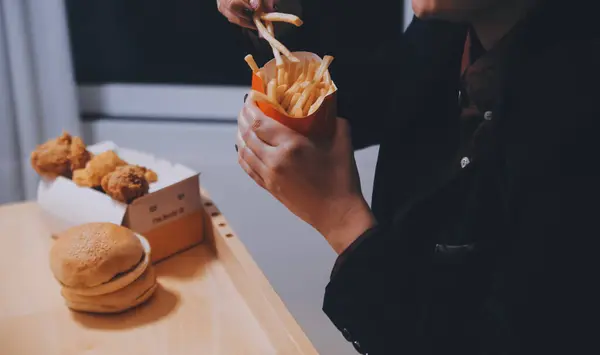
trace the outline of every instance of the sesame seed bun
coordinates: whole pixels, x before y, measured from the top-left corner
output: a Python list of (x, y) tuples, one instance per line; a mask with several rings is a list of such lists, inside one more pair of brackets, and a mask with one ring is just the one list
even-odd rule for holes
[(68, 287), (63, 285), (63, 289), (67, 290), (70, 292), (85, 296), (95, 296), (110, 293), (125, 287), (133, 282), (141, 276), (142, 274), (151, 263), (151, 249), (148, 241), (143, 237), (136, 234), (136, 235), (142, 244), (145, 252), (142, 261), (136, 265), (133, 269), (128, 272), (119, 274), (108, 282), (92, 287), (85, 287), (81, 288), (73, 287)]
[(69, 229), (61, 234), (50, 250), (50, 267), (55, 277), (62, 285), (72, 288), (92, 288), (104, 284), (132, 271), (144, 260), (145, 252), (142, 243), (135, 233), (124, 227), (110, 223), (87, 223)]

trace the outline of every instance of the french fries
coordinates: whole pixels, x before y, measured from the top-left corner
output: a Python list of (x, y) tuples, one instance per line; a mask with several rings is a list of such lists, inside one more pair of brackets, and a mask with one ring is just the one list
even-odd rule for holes
[(290, 14), (286, 14), (282, 13), (273, 12), (271, 13), (263, 13), (259, 16), (263, 21), (276, 22), (284, 22), (292, 24), (298, 27), (302, 25), (303, 21), (298, 17), (294, 15)]
[[(274, 46), (272, 49), (276, 62), (276, 66), (281, 68), (284, 64), (280, 51), (276, 48)], [(266, 22), (266, 27), (270, 35), (274, 36), (274, 30), (273, 23), (269, 21)]]
[(280, 103), (279, 102), (277, 98), (277, 82), (275, 79), (271, 79), (268, 84), (267, 89), (267, 95), (271, 101)]
[(325, 72), (333, 60), (333, 56), (325, 56), (318, 68), (316, 62), (309, 62), (306, 77), (307, 81), (302, 84), (307, 84), (303, 89), (301, 96), (291, 110), (292, 115), (295, 117), (300, 117), (308, 115), (308, 113), (312, 105), (321, 95), (317, 96), (313, 94), (317, 89), (317, 85), (323, 82), (323, 77)]
[[(313, 60), (306, 60), (299, 63), (293, 63), (287, 62), (284, 58), (284, 66), (275, 69), (275, 74), (268, 78), (266, 72), (261, 69), (255, 74), (261, 78), (264, 85), (263, 89), (266, 94), (257, 95), (253, 94), (257, 101), (262, 101), (270, 103), (280, 112), (291, 117), (302, 118), (314, 113), (324, 101), (326, 97), (337, 89), (330, 76), (328, 69), (333, 59), (333, 56), (325, 56), (320, 64)], [(295, 64), (293, 67), (289, 64)]]
[(262, 35), (264, 39), (268, 41), (272, 47), (276, 49), (282, 54), (286, 56), (290, 61), (295, 62), (299, 62), (298, 58), (292, 55), (290, 51), (280, 42), (271, 35), (263, 23), (262, 23), (259, 15), (255, 15), (253, 19), (258, 31)]
[(302, 61), (295, 56), (279, 41), (275, 37), (273, 22), (286, 22), (298, 26), (302, 26), (302, 20), (293, 15), (278, 13), (257, 13), (253, 16), (253, 20), (258, 30), (264, 39), (268, 41), (272, 48), (275, 61), (275, 71), (267, 74), (266, 70), (260, 69), (250, 54), (244, 58), (254, 74), (260, 78), (265, 86), (262, 89), (265, 94), (255, 90), (251, 91), (249, 95), (252, 100), (270, 103), (276, 110), (285, 115), (292, 117), (301, 118), (313, 114), (323, 103), (326, 97), (338, 89), (332, 80), (328, 69), (333, 60), (333, 56), (326, 55), (320, 62), (314, 59), (306, 59)]
[(282, 102), (286, 91), (287, 90), (287, 86), (286, 84), (282, 84), (277, 87), (276, 92), (277, 96), (277, 100), (278, 102)]
[(271, 98), (264, 94), (254, 90), (250, 90), (249, 96), (252, 100), (256, 101), (260, 101), (270, 103), (276, 109), (281, 113), (285, 114), (285, 112), (278, 102), (271, 99)]
[(247, 63), (253, 72), (253, 73), (257, 73), (259, 72), (259, 68), (254, 59), (252, 55), (248, 54), (249, 55), (246, 55), (244, 59)]

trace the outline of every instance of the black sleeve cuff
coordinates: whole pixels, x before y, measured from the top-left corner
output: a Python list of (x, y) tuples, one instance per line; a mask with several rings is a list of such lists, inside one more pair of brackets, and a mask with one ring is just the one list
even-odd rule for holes
[(332, 279), (348, 258), (351, 257), (355, 250), (362, 244), (364, 240), (377, 233), (378, 231), (378, 226), (376, 226), (371, 228), (366, 231), (361, 235), (349, 246), (338, 256), (335, 263), (330, 276), (330, 279)]
[(422, 340), (419, 331), (419, 320), (423, 307), (423, 302), (428, 298), (429, 267), (434, 248), (428, 238), (406, 239), (402, 230), (382, 225), (378, 225), (364, 233), (345, 251), (339, 257), (334, 268), (331, 279), (325, 290), (323, 310), (336, 327), (360, 352), (382, 354), (409, 353)]

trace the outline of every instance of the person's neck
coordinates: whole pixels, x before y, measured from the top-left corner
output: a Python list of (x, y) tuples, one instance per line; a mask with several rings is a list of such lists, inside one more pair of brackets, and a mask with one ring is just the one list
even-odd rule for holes
[(537, 0), (518, 0), (514, 1), (505, 1), (500, 5), (491, 7), (475, 15), (470, 22), (478, 38), (485, 49), (488, 50), (514, 27), (520, 19), (524, 17), (529, 11), (533, 7), (540, 1)]

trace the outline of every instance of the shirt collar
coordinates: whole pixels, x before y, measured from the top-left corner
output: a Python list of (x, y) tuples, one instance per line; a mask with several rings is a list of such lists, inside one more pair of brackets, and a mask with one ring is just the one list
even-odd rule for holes
[(473, 29), (469, 29), (465, 43), (465, 49), (463, 53), (463, 64), (461, 80), (462, 86), (470, 103), (476, 106), (478, 110), (482, 112), (490, 110), (496, 103), (500, 95), (502, 89), (504, 76), (503, 69), (505, 63), (509, 56), (510, 48), (518, 30), (518, 24), (493, 46), (490, 50), (486, 51), (481, 44)]

